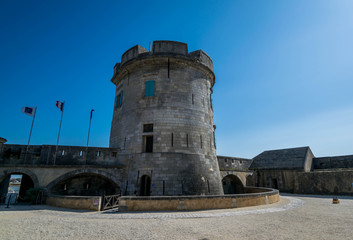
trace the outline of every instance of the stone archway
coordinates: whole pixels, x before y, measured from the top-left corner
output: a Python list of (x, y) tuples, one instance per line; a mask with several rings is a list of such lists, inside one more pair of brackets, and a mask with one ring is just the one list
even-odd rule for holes
[(106, 172), (92, 169), (86, 169), (82, 170), (76, 170), (65, 174), (48, 184), (47, 188), (49, 193), (59, 195), (85, 196), (92, 196), (111, 195), (120, 193), (120, 185), (114, 180), (114, 176)]
[(4, 170), (4, 174), (1, 176), (0, 177), (0, 182), (3, 182), (9, 175), (14, 174), (24, 174), (29, 176), (33, 182), (34, 186), (34, 188), (39, 188), (39, 182), (37, 176), (31, 171), (25, 168), (20, 168), (20, 167), (18, 168), (11, 168)]
[(224, 190), (224, 194), (240, 194), (244, 193), (244, 187), (242, 181), (235, 175), (230, 174), (230, 175), (225, 176), (222, 180), (223, 190)]
[(250, 174), (246, 176), (246, 186), (255, 186), (255, 182), (254, 177), (255, 177), (253, 173), (253, 175), (251, 175)]
[(36, 175), (34, 174), (30, 171), (26, 169), (18, 168), (14, 168), (4, 171), (5, 174), (1, 177), (0, 182), (0, 197), (1, 201), (3, 201), (7, 194), (10, 186), (10, 177), (13, 175), (21, 175), (21, 179), (20, 184), (18, 195), (18, 200), (19, 202), (23, 202), (30, 201), (30, 199), (26, 199), (26, 195), (28, 190), (32, 188), (37, 188), (39, 184)]

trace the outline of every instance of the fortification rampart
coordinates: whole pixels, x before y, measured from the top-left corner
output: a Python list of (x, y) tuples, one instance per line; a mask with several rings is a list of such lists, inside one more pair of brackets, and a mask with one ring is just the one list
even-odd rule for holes
[(107, 166), (122, 166), (123, 164), (119, 158), (119, 149), (113, 148), (94, 147), (72, 146), (65, 146), (59, 145), (55, 157), (56, 145), (29, 145), (27, 150), (27, 145), (7, 144), (3, 144), (0, 150), (0, 165), (16, 165), (20, 164), (31, 165), (84, 165)]
[(344, 169), (349, 168), (353, 169), (353, 155), (348, 155), (344, 156), (340, 156), (326, 157), (314, 158), (313, 161), (313, 166), (314, 170), (331, 169), (338, 169), (342, 168)]
[(131, 65), (131, 62), (145, 60), (151, 60), (156, 61), (164, 56), (163, 61), (165, 66), (170, 65), (172, 59), (181, 59), (188, 62), (190, 64), (194, 64), (199, 67), (203, 66), (210, 75), (212, 79), (212, 87), (215, 81), (215, 77), (213, 73), (213, 62), (211, 58), (202, 50), (197, 50), (189, 53), (187, 44), (179, 42), (171, 41), (153, 41), (152, 51), (149, 51), (141, 46), (137, 45), (129, 49), (123, 54), (121, 58), (121, 62), (116, 64), (114, 67), (114, 74), (112, 80), (115, 84), (118, 84), (120, 80), (130, 71), (128, 65)]
[(253, 160), (251, 159), (239, 158), (235, 157), (221, 156), (217, 156), (218, 164), (221, 171), (231, 170), (236, 171), (248, 171)]

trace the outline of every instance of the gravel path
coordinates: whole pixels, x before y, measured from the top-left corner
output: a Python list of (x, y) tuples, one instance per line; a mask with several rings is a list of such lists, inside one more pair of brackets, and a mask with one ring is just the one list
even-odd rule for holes
[(67, 210), (46, 206), (12, 206), (6, 209), (4, 205), (0, 205), (0, 239), (116, 239), (237, 239), (353, 239), (353, 197), (340, 197), (341, 203), (336, 205), (332, 204), (332, 197), (287, 195), (282, 197), (280, 202), (271, 205), (234, 209), (185, 212), (121, 213), (107, 212), (103, 213)]

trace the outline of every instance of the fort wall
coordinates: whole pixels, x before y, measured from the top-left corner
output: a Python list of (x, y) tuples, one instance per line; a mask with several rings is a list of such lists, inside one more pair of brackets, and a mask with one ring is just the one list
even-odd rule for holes
[(353, 169), (353, 155), (347, 155), (345, 156), (323, 157), (313, 159), (313, 168), (317, 170), (322, 169), (341, 169), (339, 168), (345, 169), (349, 168)]

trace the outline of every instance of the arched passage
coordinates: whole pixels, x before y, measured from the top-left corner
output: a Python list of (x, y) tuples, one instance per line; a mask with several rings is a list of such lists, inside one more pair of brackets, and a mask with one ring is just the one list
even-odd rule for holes
[(224, 192), (224, 194), (240, 194), (244, 193), (244, 187), (241, 181), (237, 176), (233, 175), (227, 175), (222, 179), (222, 183)]
[(140, 188), (140, 195), (143, 196), (150, 196), (151, 183), (151, 179), (148, 175), (144, 175), (141, 177)]
[(78, 174), (74, 176), (69, 177), (60, 181), (49, 189), (50, 193), (54, 194), (63, 195), (86, 196), (93, 196), (110, 195), (117, 194), (120, 189), (114, 182), (107, 178), (101, 175), (89, 173), (81, 173), (83, 174)]
[(48, 185), (48, 189), (51, 194), (63, 195), (84, 196), (92, 196), (111, 195), (120, 193), (120, 188), (117, 183), (112, 180), (112, 179), (105, 175), (93, 172), (78, 172), (74, 171), (64, 175), (55, 180)]
[(26, 193), (30, 188), (34, 188), (35, 184), (33, 180), (29, 175), (22, 172), (13, 171), (9, 171), (3, 180), (1, 181), (0, 186), (0, 191), (1, 201), (4, 202), (6, 196), (9, 191), (18, 193), (18, 201), (21, 202), (26, 202), (30, 201), (30, 199), (26, 199)]
[(246, 186), (255, 186), (254, 175), (249, 175), (247, 176), (246, 177)]

